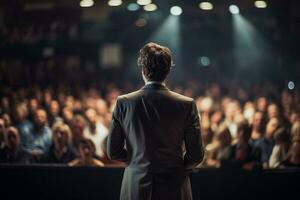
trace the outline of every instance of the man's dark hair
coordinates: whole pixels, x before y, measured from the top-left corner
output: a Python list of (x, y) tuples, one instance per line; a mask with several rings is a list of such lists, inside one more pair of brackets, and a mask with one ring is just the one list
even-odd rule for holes
[(170, 71), (171, 67), (173, 66), (172, 61), (171, 52), (169, 48), (150, 42), (145, 45), (142, 49), (140, 49), (138, 61), (138, 65), (143, 68), (144, 74), (149, 81), (161, 81), (165, 80)]

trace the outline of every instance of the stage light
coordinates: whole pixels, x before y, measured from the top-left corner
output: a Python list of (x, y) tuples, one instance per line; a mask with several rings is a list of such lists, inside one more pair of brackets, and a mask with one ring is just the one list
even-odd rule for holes
[(239, 7), (235, 5), (230, 5), (229, 7), (229, 11), (233, 14), (239, 14)]
[(142, 18), (138, 19), (135, 23), (135, 25), (138, 27), (143, 27), (147, 25), (147, 23), (146, 19)]
[(153, 3), (152, 2), (152, 0), (137, 0), (137, 4), (145, 6), (143, 5), (146, 5)]
[(80, 6), (83, 7), (90, 7), (94, 5), (94, 1), (92, 0), (81, 0), (80, 2)]
[(267, 3), (265, 1), (259, 0), (254, 2), (255, 7), (260, 8), (266, 8), (267, 7)]
[(182, 14), (182, 8), (178, 6), (173, 6), (172, 8), (171, 6), (170, 13), (173, 15), (178, 16)]
[(140, 6), (138, 4), (134, 3), (130, 3), (129, 5), (128, 3), (127, 9), (130, 11), (137, 11), (138, 10)]
[(154, 4), (147, 4), (149, 5), (145, 5), (144, 8), (145, 11), (153, 11), (157, 10), (157, 6)]
[(205, 56), (201, 56), (198, 60), (198, 64), (199, 64), (203, 66), (209, 66), (211, 62), (210, 61), (209, 57)]
[(120, 6), (122, 4), (122, 0), (109, 0), (108, 3), (109, 6), (114, 6), (112, 7), (116, 6)]
[(212, 10), (213, 8), (213, 4), (209, 2), (203, 2), (199, 3), (199, 5), (200, 9), (205, 10)]
[(288, 84), (288, 88), (289, 90), (293, 90), (295, 87), (295, 83), (293, 81), (289, 81)]

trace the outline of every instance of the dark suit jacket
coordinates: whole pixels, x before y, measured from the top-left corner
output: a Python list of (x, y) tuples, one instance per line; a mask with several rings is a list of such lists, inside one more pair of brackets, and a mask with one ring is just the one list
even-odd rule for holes
[(166, 87), (160, 84), (154, 83), (150, 83), (137, 91), (124, 95), (118, 97), (112, 120), (110, 127), (107, 145), (107, 151), (109, 158), (124, 161), (128, 164), (124, 172), (120, 198), (122, 200), (187, 200), (192, 199), (191, 187), (188, 172), (202, 161), (203, 157), (203, 150), (200, 132), (199, 116), (194, 100), (171, 91)]

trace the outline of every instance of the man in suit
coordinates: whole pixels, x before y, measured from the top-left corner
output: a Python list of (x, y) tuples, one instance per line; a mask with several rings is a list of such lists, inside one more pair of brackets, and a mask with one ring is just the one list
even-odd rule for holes
[(107, 152), (110, 159), (118, 160), (126, 162), (127, 166), (124, 172), (120, 197), (121, 200), (188, 200), (192, 199), (191, 187), (188, 173), (202, 161), (204, 154), (200, 132), (199, 115), (194, 100), (171, 91), (165, 85), (165, 80), (170, 71), (172, 64), (171, 52), (168, 48), (154, 43), (147, 43), (140, 51), (138, 61), (145, 84), (140, 90), (124, 95), (118, 97), (111, 122), (107, 144)]

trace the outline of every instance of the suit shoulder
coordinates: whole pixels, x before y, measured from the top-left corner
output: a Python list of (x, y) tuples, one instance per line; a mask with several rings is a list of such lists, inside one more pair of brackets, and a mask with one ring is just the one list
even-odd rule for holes
[(138, 96), (139, 96), (141, 91), (139, 90), (132, 92), (118, 96), (118, 100), (122, 100), (121, 101), (125, 99), (129, 99), (134, 98)]
[(180, 94), (172, 91), (170, 91), (170, 94), (175, 98), (180, 101), (185, 102), (193, 102), (194, 100), (194, 99)]

